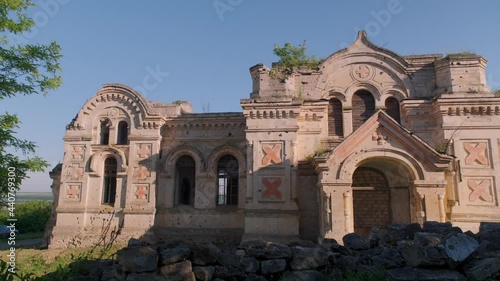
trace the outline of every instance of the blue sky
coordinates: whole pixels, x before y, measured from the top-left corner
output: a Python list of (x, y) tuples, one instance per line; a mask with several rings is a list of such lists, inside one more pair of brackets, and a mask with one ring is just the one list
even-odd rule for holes
[[(241, 111), (239, 100), (248, 97), (251, 90), (251, 81), (248, 68), (258, 63), (269, 65), (278, 59), (272, 53), (274, 44), (307, 42), (308, 54), (323, 58), (353, 42), (359, 29), (365, 29), (372, 42), (402, 55), (438, 53), (474, 52), (488, 59), (487, 80), (491, 88), (500, 88), (500, 43), (498, 13), (500, 9), (500, 1), (417, 0), (315, 1), (281, 0), (155, 0), (145, 1), (117, 0), (113, 1), (33, 0), (38, 5), (29, 11), (37, 23), (35, 30), (22, 38), (31, 43), (46, 43), (53, 40), (60, 44), (64, 57), (61, 61), (64, 84), (58, 89), (45, 96), (20, 96), (0, 102), (0, 110), (18, 114), (23, 123), (18, 131), (17, 137), (35, 141), (39, 145), (38, 154), (54, 165), (62, 161), (65, 127), (77, 113), (86, 101), (93, 96), (103, 83), (122, 83), (141, 90), (147, 99), (167, 103), (177, 100), (190, 100), (196, 113), (209, 105), (211, 112)], [(23, 183), (22, 191), (50, 191), (50, 180), (47, 172), (34, 174)], [(154, 79), (146, 79), (151, 72), (161, 73)]]

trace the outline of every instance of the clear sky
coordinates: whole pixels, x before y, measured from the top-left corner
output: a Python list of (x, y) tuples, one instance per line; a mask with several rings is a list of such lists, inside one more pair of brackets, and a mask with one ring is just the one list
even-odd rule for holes
[[(269, 66), (278, 59), (272, 52), (274, 44), (307, 42), (308, 54), (323, 58), (353, 42), (359, 29), (365, 29), (372, 42), (402, 55), (438, 53), (474, 52), (488, 59), (487, 80), (491, 88), (500, 88), (500, 1), (421, 0), (309, 1), (287, 0), (183, 0), (117, 1), (33, 0), (38, 5), (29, 11), (38, 24), (32, 33), (23, 36), (23, 40), (32, 43), (46, 43), (53, 40), (60, 44), (64, 57), (61, 62), (64, 85), (46, 96), (21, 96), (0, 102), (0, 112), (16, 113), (23, 122), (16, 136), (34, 141), (39, 145), (38, 154), (46, 159), (53, 166), (62, 161), (64, 128), (78, 112), (86, 101), (93, 96), (103, 83), (122, 83), (140, 90), (147, 99), (167, 103), (177, 100), (190, 100), (196, 113), (210, 106), (210, 112), (241, 111), (239, 100), (248, 97), (251, 90), (251, 80), (248, 69), (259, 62)], [(48, 173), (51, 168), (44, 173), (32, 174), (30, 179), (25, 181), (21, 191), (50, 191), (51, 182)], [(157, 73), (154, 79), (147, 78), (152, 72)]]

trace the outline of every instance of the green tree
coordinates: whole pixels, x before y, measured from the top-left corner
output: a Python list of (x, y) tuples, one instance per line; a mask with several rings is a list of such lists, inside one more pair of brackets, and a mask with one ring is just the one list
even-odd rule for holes
[(270, 73), (272, 77), (280, 78), (284, 80), (293, 72), (293, 68), (298, 67), (304, 67), (313, 69), (318, 67), (320, 61), (314, 57), (316, 56), (309, 56), (305, 54), (306, 50), (306, 43), (304, 40), (303, 43), (295, 46), (288, 42), (282, 46), (275, 44), (273, 50), (274, 54), (281, 59), (274, 65)]
[[(35, 23), (27, 14), (27, 10), (34, 5), (31, 0), (0, 0), (0, 99), (12, 98), (18, 95), (45, 94), (61, 85), (62, 80), (59, 74), (60, 70), (59, 59), (61, 58), (60, 47), (55, 42), (45, 45), (35, 43), (19, 44), (13, 42), (13, 38), (31, 30)], [(27, 172), (38, 172), (48, 167), (48, 163), (39, 157), (34, 156), (36, 146), (34, 142), (16, 138), (15, 129), (19, 128), (20, 121), (15, 114), (5, 113), (0, 116), (0, 193), (2, 197), (0, 201), (0, 206), (6, 205), (6, 196), (8, 192), (17, 191), (20, 187), (22, 180), (26, 178)], [(14, 150), (21, 153), (22, 157), (13, 154)]]

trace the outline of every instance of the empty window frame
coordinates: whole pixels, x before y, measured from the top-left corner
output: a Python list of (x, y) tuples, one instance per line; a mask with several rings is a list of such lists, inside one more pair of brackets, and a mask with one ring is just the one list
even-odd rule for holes
[(103, 195), (102, 204), (114, 205), (115, 201), (116, 194), (117, 174), (117, 163), (115, 158), (111, 157), (105, 159), (104, 165), (104, 169), (103, 190)]
[(217, 205), (238, 205), (238, 197), (239, 175), (239, 168), (237, 159), (233, 156), (229, 155), (225, 155), (219, 159), (217, 167), (217, 182), (218, 188)]
[(128, 138), (129, 130), (128, 123), (125, 121), (120, 121), (118, 124), (117, 143), (119, 145), (124, 145), (128, 144)]
[(109, 143), (109, 131), (111, 124), (109, 120), (107, 119), (103, 119), (105, 120), (101, 120), (100, 125), (100, 142), (98, 142), (102, 145), (108, 145)]

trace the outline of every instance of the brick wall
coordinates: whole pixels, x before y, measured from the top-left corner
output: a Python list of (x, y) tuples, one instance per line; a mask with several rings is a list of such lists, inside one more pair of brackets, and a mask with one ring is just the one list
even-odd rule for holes
[(374, 190), (353, 190), (354, 222), (355, 232), (362, 235), (366, 236), (372, 227), (376, 226), (380, 228), (385, 226), (391, 223), (390, 206), (390, 191), (388, 187), (388, 184), (382, 172), (376, 169), (367, 167), (360, 167), (354, 172), (353, 179), (353, 187), (372, 187)]
[(354, 223), (355, 231), (362, 235), (366, 235), (373, 226), (381, 228), (391, 223), (390, 210), (390, 190), (353, 190)]
[(353, 187), (388, 187), (388, 184), (384, 175), (381, 171), (373, 168), (363, 167), (359, 167), (361, 168), (356, 169), (353, 175)]

